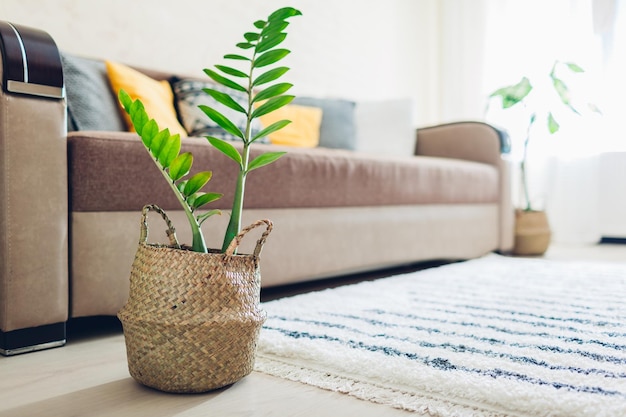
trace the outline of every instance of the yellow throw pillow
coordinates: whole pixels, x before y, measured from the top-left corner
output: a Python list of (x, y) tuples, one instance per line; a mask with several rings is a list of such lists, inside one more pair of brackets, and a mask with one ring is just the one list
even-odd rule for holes
[[(133, 99), (140, 99), (144, 105), (148, 115), (156, 121), (160, 129), (168, 128), (171, 134), (179, 133), (181, 137), (186, 137), (187, 133), (178, 121), (174, 104), (174, 99), (171, 87), (167, 81), (158, 81), (136, 70), (125, 65), (109, 61), (105, 61), (110, 83), (116, 97), (120, 89), (124, 89)], [(122, 109), (129, 131), (134, 131), (129, 116)]]
[(321, 108), (297, 105), (287, 105), (268, 114), (264, 115), (259, 118), (264, 128), (278, 121), (286, 119), (293, 121), (289, 125), (269, 135), (269, 139), (272, 144), (299, 147), (307, 147), (312, 148), (318, 146), (320, 137), (320, 129), (323, 112)]

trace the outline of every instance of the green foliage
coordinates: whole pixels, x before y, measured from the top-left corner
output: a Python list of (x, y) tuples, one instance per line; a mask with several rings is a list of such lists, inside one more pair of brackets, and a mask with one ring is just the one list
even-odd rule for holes
[(178, 134), (170, 135), (168, 128), (160, 130), (155, 120), (148, 117), (143, 105), (140, 100), (133, 100), (124, 90), (120, 90), (118, 96), (121, 104), (130, 117), (134, 127), (153, 160), (167, 181), (179, 201), (189, 220), (193, 236), (192, 249), (199, 252), (207, 252), (205, 241), (200, 229), (200, 224), (211, 215), (219, 214), (219, 210), (212, 210), (203, 214), (195, 215), (196, 210), (209, 203), (221, 198), (222, 194), (216, 193), (205, 193), (200, 191), (208, 182), (213, 174), (209, 171), (200, 172), (187, 179), (183, 179), (190, 173), (193, 162), (193, 155), (188, 152), (181, 154), (181, 139)]
[[(209, 88), (202, 90), (220, 104), (246, 116), (246, 127), (243, 131), (219, 110), (205, 105), (198, 106), (206, 115), (226, 132), (243, 140), (243, 147), (241, 151), (230, 143), (214, 137), (206, 137), (210, 144), (237, 164), (239, 169), (230, 221), (225, 234), (222, 251), (226, 250), (231, 241), (240, 232), (246, 176), (249, 172), (271, 164), (283, 156), (285, 152), (266, 152), (250, 160), (250, 145), (261, 138), (285, 127), (291, 121), (283, 120), (276, 122), (254, 135), (251, 128), (253, 120), (289, 104), (295, 96), (285, 94), (293, 85), (288, 83), (278, 83), (256, 91), (259, 86), (276, 81), (290, 69), (284, 66), (270, 69), (257, 76), (255, 70), (275, 64), (287, 56), (291, 51), (278, 47), (286, 38), (285, 30), (289, 24), (287, 18), (301, 15), (301, 12), (291, 7), (275, 10), (266, 20), (255, 21), (253, 25), (256, 30), (244, 33), (244, 41), (235, 45), (244, 53), (224, 55), (224, 59), (234, 61), (235, 65), (215, 65), (215, 69), (204, 69), (205, 74), (215, 82), (246, 96), (247, 102), (244, 107), (231, 95)], [(156, 122), (148, 116), (140, 100), (133, 100), (125, 91), (120, 90), (119, 99), (148, 152), (175, 194), (187, 216), (193, 235), (192, 250), (200, 252), (208, 252), (200, 227), (205, 220), (215, 214), (220, 214), (220, 210), (212, 210), (196, 215), (196, 210), (222, 197), (220, 193), (207, 193), (202, 191), (213, 175), (210, 171), (202, 171), (188, 178), (193, 164), (193, 155), (189, 152), (181, 153), (181, 140), (179, 135), (171, 135), (168, 129), (160, 130)], [(235, 68), (236, 64), (246, 64), (245, 69)]]
[(237, 149), (233, 145), (226, 141), (217, 138), (211, 137), (207, 137), (208, 141), (216, 148), (235, 162), (242, 166), (242, 158)]
[[(290, 69), (284, 66), (272, 68), (257, 75), (256, 70), (276, 64), (291, 53), (288, 49), (278, 48), (287, 37), (285, 30), (289, 24), (286, 20), (302, 13), (290, 6), (275, 11), (265, 20), (254, 21), (253, 25), (256, 30), (244, 33), (244, 41), (235, 45), (244, 52), (224, 55), (224, 59), (234, 61), (234, 66), (226, 65), (215, 65), (215, 69), (204, 69), (205, 74), (218, 84), (245, 94), (248, 105), (242, 106), (230, 95), (211, 89), (203, 90), (219, 103), (246, 116), (246, 126), (243, 132), (219, 110), (208, 106), (200, 106), (202, 111), (225, 131), (243, 140), (243, 149), (239, 150), (231, 144), (215, 137), (207, 137), (208, 141), (217, 149), (239, 165), (239, 171), (230, 220), (223, 243), (222, 250), (226, 249), (232, 240), (240, 230), (246, 177), (249, 172), (270, 164), (279, 159), (285, 152), (269, 152), (258, 156), (251, 162), (249, 156), (249, 146), (259, 139), (285, 127), (290, 121), (282, 120), (272, 124), (253, 136), (251, 126), (253, 120), (276, 110), (290, 103), (295, 96), (286, 94), (293, 85), (289, 83), (276, 83), (257, 91), (258, 87), (276, 81)], [(236, 68), (237, 64), (245, 64), (244, 68)]]
[[(523, 77), (518, 83), (500, 88), (489, 95), (489, 99), (501, 97), (501, 105), (503, 109), (507, 109), (519, 103), (524, 103), (524, 101), (529, 95), (533, 91), (533, 87), (527, 77)], [(557, 76), (556, 72), (558, 68), (566, 69), (573, 73), (583, 73), (584, 71), (581, 67), (574, 63), (564, 63), (556, 60), (549, 74), (552, 87), (560, 102), (570, 110), (577, 114), (582, 114), (571, 104), (571, 91), (563, 80)], [(548, 110), (546, 121), (546, 125), (550, 134), (556, 133), (559, 129), (561, 125), (555, 120), (554, 112)], [(591, 110), (599, 113), (599, 110), (593, 105), (589, 105)], [(537, 115), (534, 111), (532, 115)]]
[(284, 152), (267, 152), (259, 156), (250, 162), (248, 166), (247, 172), (250, 172), (255, 169), (268, 165), (283, 156)]
[[(573, 74), (583, 73), (584, 71), (581, 67), (574, 63), (564, 63), (559, 61), (555, 61), (549, 74), (550, 84), (553, 88), (554, 92), (563, 106), (578, 115), (582, 113), (573, 106), (570, 89), (563, 80), (557, 74), (557, 70), (561, 68), (568, 71)], [(530, 81), (527, 77), (523, 77), (518, 83), (500, 88), (489, 95), (491, 105), (491, 99), (499, 97), (502, 109), (507, 109), (519, 104), (526, 105), (526, 100), (534, 89)], [(530, 113), (524, 145), (524, 150), (521, 164), (522, 176), (522, 186), (526, 201), (526, 205), (525, 210), (532, 210), (528, 189), (528, 184), (526, 172), (526, 159), (531, 129), (537, 118), (537, 111), (533, 109)], [(560, 125), (556, 119), (553, 111), (548, 109), (545, 121), (547, 130), (549, 134), (553, 134), (559, 131)], [(593, 104), (588, 104), (589, 110), (600, 114), (600, 110)]]
[(516, 84), (498, 89), (489, 96), (491, 98), (500, 96), (502, 101), (502, 106), (504, 109), (509, 108), (521, 102), (532, 90), (532, 85), (527, 77), (523, 77), (521, 81)]

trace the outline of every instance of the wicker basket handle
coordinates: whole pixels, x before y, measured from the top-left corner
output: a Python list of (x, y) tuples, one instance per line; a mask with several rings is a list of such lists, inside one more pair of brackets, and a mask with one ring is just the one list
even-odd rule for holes
[(266, 229), (261, 236), (257, 242), (256, 246), (253, 253), (254, 256), (259, 256), (268, 236), (272, 230), (273, 224), (270, 220), (266, 219), (262, 219), (255, 222), (240, 231), (240, 232), (231, 242), (224, 253), (228, 255), (233, 255), (236, 249), (239, 245), (244, 236), (250, 231), (259, 226), (266, 224)]
[(181, 247), (176, 236), (176, 232), (174, 227), (164, 210), (156, 205), (147, 205), (142, 208), (142, 213), (140, 229), (140, 236), (139, 243), (147, 243), (148, 231), (147, 215), (149, 211), (155, 211), (160, 214), (163, 219), (166, 223), (167, 227), (166, 233), (168, 237), (170, 242), (170, 246), (180, 249)]

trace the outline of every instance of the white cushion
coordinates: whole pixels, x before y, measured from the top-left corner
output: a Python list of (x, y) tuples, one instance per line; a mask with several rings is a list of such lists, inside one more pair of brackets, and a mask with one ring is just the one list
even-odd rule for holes
[(415, 128), (413, 124), (413, 100), (405, 98), (375, 101), (358, 101), (355, 110), (355, 118), (357, 139), (356, 150), (364, 152), (396, 156), (414, 156), (415, 144)]

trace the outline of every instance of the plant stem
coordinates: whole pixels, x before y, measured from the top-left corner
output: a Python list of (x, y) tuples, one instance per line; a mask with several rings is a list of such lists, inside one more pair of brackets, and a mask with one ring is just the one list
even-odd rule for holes
[(242, 166), (238, 174), (234, 197), (230, 219), (227, 228), (222, 248), (222, 252), (225, 252), (231, 242), (239, 232), (241, 228), (241, 217), (243, 209), (243, 204), (245, 188), (245, 184), (248, 164), (249, 156), (249, 144), (245, 142), (243, 151)]
[(225, 252), (231, 242), (237, 235), (241, 229), (241, 217), (243, 209), (246, 176), (248, 171), (249, 157), (250, 152), (249, 147), (251, 143), (251, 131), (253, 107), (253, 99), (252, 95), (253, 89), (253, 79), (254, 65), (257, 53), (255, 47), (250, 63), (250, 68), (248, 76), (248, 86), (247, 90), (248, 102), (246, 125), (243, 142), (242, 161), (236, 184), (234, 199), (230, 218), (225, 235), (221, 252)]
[(188, 203), (187, 203), (175, 184), (171, 179), (166, 171), (160, 167), (156, 159), (152, 159), (159, 168), (159, 170), (164, 177), (180, 203), (188, 219), (192, 233), (192, 250), (196, 252), (207, 253), (207, 249), (205, 241), (198, 222), (193, 213)]
[(204, 238), (197, 220), (189, 210), (185, 210), (186, 215), (187, 215), (192, 232), (192, 250), (196, 252), (204, 253), (208, 252)]
[(522, 178), (522, 184), (526, 206), (524, 209), (526, 211), (532, 211), (532, 209), (530, 201), (528, 188), (527, 179), (526, 164), (524, 159), (521, 163), (520, 167)]
[(535, 119), (534, 114), (531, 117), (530, 122), (527, 129), (526, 136), (524, 143), (524, 149), (523, 154), (522, 161), (520, 165), (520, 169), (522, 178), (522, 186), (526, 203), (525, 211), (532, 211), (531, 203), (529, 194), (529, 190), (527, 172), (526, 162), (528, 153), (528, 148), (530, 136), (530, 131)]

